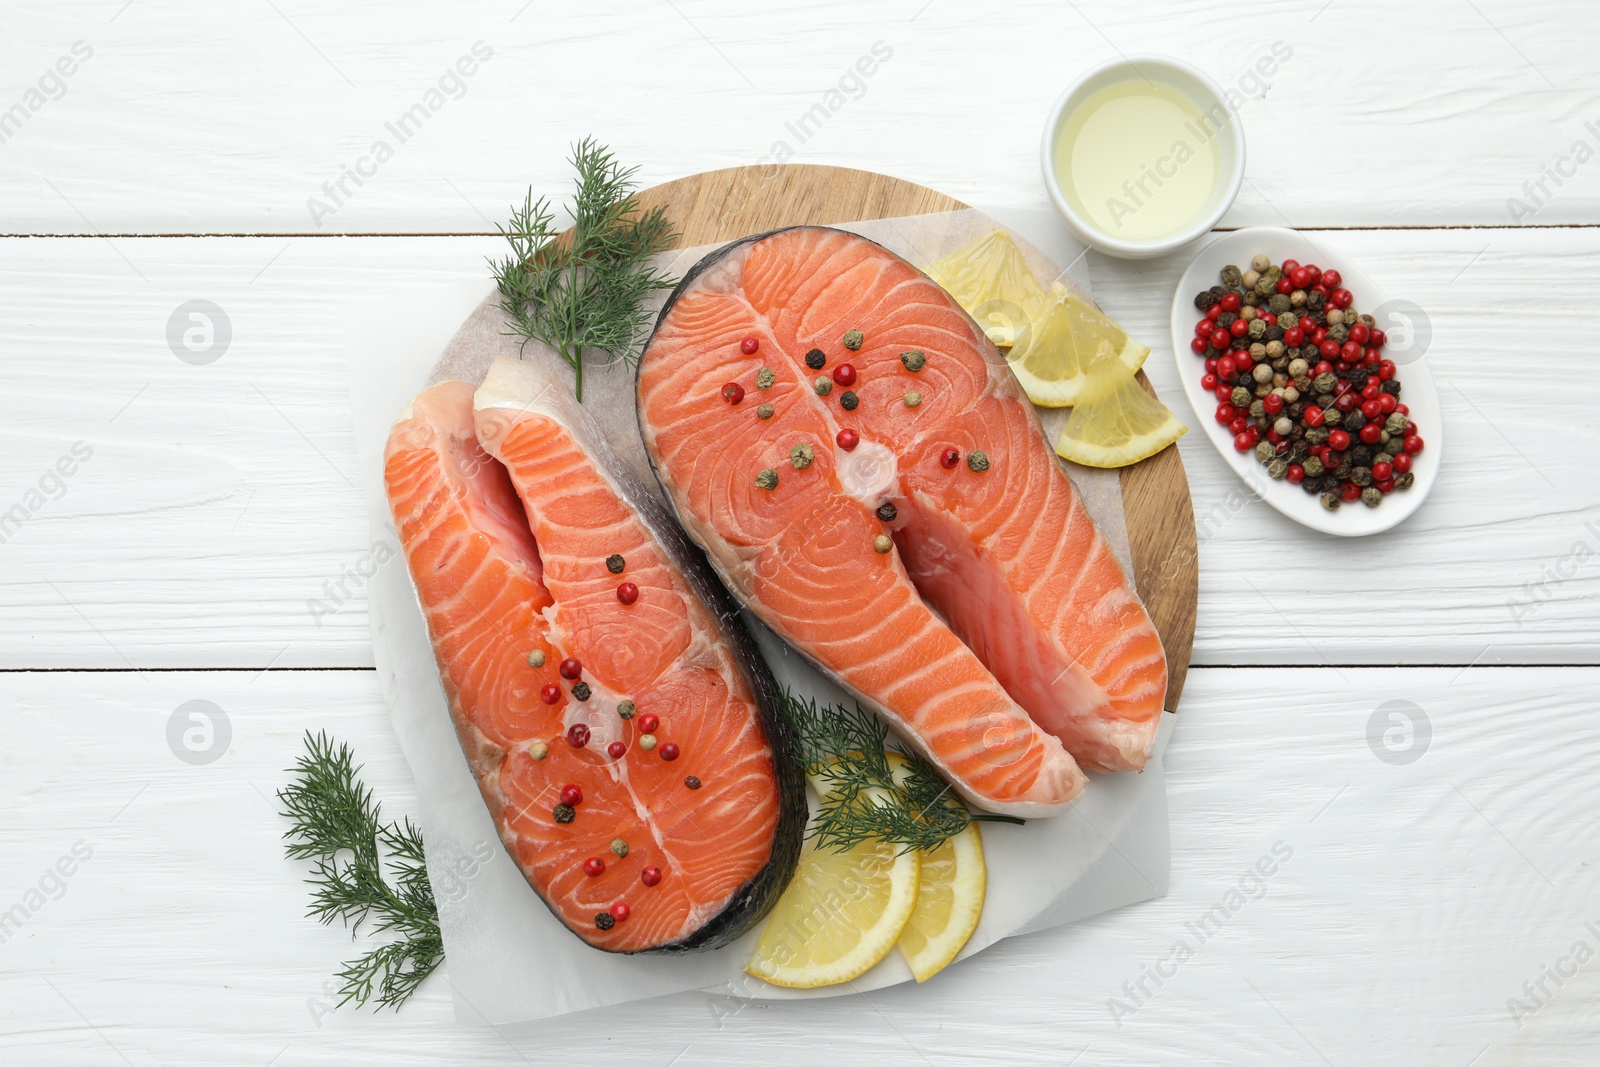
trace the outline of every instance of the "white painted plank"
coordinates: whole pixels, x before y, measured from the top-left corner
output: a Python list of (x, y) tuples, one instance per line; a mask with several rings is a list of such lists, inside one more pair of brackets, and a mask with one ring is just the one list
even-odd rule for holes
[[(496, 251), (491, 238), (249, 239), (0, 239), (0, 514), (20, 502), (76, 440), (95, 452), (0, 550), (0, 667), (366, 666), (372, 663), (360, 583), (333, 586), (369, 552), (348, 412), (340, 308), (379, 297), (468, 303), (487, 288), (482, 257)], [(1198, 433), (1181, 442), (1203, 533), (1196, 663), (1594, 663), (1600, 656), (1600, 563), (1600, 484), (1591, 471), (1600, 394), (1585, 330), (1600, 250), (1589, 230), (1342, 232), (1325, 238), (1369, 268), (1391, 296), (1411, 298), (1430, 314), (1436, 339), (1430, 355), (1448, 419), (1449, 450), (1440, 483), (1425, 509), (1392, 533), (1359, 542), (1334, 542), (1299, 527), (1250, 499)], [(1163, 394), (1182, 404), (1164, 321), (1181, 262), (1134, 265), (1096, 259), (1094, 284), (1109, 310), (1156, 349), (1146, 366)], [(165, 342), (169, 314), (189, 299), (209, 298), (227, 310), (234, 338), (223, 357), (204, 367), (179, 361)]]
[[(324, 977), (354, 949), (345, 935), (304, 918), (303, 865), (282, 858), (272, 796), (308, 728), (326, 728), (355, 747), (390, 814), (409, 811), (410, 783), (369, 672), (0, 674), (0, 907), (17, 903), (78, 840), (94, 852), (0, 947), (0, 1059), (32, 1063), (327, 1063), (716, 1062), (1069, 1062), (1123, 1064), (1215, 1062), (1240, 1064), (1330, 1063), (1592, 1063), (1600, 967), (1593, 959), (1536, 999), (1523, 990), (1582, 943), (1599, 949), (1595, 776), (1577, 772), (1600, 758), (1600, 671), (1586, 668), (1348, 669), (1196, 670), (1168, 760), (1174, 846), (1171, 896), (1072, 927), (1005, 943), (922, 986), (830, 1001), (749, 1006), (696, 994), (500, 1031), (452, 1026), (446, 984), (437, 977), (398, 1016), (346, 1010), (321, 1015)], [(208, 767), (181, 763), (168, 748), (164, 728), (173, 708), (190, 699), (214, 700), (231, 718), (228, 752)], [(1368, 719), (1387, 700), (1411, 700), (1432, 731), (1413, 763), (1383, 763), (1368, 744)], [(1276, 845), (1283, 860), (1259, 881), (1245, 876)], [(1517, 1025), (1506, 1002), (1513, 996), (1537, 1008)], [(1195, 953), (1175, 967), (1171, 951), (1183, 939)], [(1138, 1007), (1116, 1025), (1110, 999)], [(1167, 970), (1159, 989), (1143, 971)]]
[[(0, 48), (0, 109), (23, 105), (4, 142), (0, 186), (5, 232), (482, 232), (529, 183), (551, 192), (568, 184), (562, 158), (571, 142), (591, 132), (617, 147), (651, 182), (791, 152), (798, 162), (847, 164), (908, 176), (969, 200), (1044, 205), (1037, 149), (1046, 109), (1074, 74), (1120, 53), (1167, 52), (1187, 58), (1248, 99), (1240, 111), (1250, 145), (1249, 183), (1228, 222), (1333, 226), (1435, 223), (1594, 223), (1600, 216), (1600, 163), (1562, 161), (1579, 139), (1600, 150), (1600, 93), (1592, 62), (1600, 26), (1585, 0), (1519, 6), (1508, 1), (1396, 4), (1375, 0), (1256, 5), (1220, 33), (1215, 4), (1033, 1), (1000, 5), (944, 0), (774, 8), (717, 0), (641, 5), (502, 0), (411, 7), (377, 3), (233, 5), (106, 2), (8, 5)], [(424, 123), (403, 140), (385, 127), (426, 97), (479, 40), (493, 56), (437, 98)], [(54, 64), (80, 40), (93, 55), (58, 83)], [(334, 201), (321, 187), (360, 164), (369, 174)], [(876, 45), (887, 57), (867, 79), (851, 74)], [(394, 156), (362, 165), (382, 139)], [(312, 196), (333, 205), (334, 215), (313, 217)], [(801, 130), (799, 120), (820, 104), (824, 118)], [(1509, 198), (1522, 197), (1532, 215), (1514, 216)], [(1271, 65), (1274, 43), (1291, 56)]]

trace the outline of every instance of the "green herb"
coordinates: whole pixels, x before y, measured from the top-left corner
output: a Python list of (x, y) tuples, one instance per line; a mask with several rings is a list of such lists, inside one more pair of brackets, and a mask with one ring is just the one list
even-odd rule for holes
[[(822, 847), (842, 852), (864, 842), (878, 840), (900, 845), (902, 852), (932, 850), (976, 821), (1024, 824), (1024, 820), (1009, 816), (971, 812), (926, 760), (898, 746), (890, 746), (887, 728), (877, 717), (857, 706), (851, 711), (842, 705), (819, 706), (814, 699), (803, 700), (786, 690), (780, 707), (799, 738), (805, 774), (821, 787), (822, 803), (808, 834)], [(906, 761), (897, 774), (888, 754), (892, 751)]]
[[(340, 1003), (363, 1005), (376, 993), (379, 1004), (398, 1008), (444, 958), (436, 905), (426, 870), (420, 831), (407, 819), (400, 823), (383, 823), (379, 805), (358, 777), (349, 746), (335, 743), (323, 732), (313, 737), (308, 731), (305, 737), (306, 752), (292, 769), (297, 779), (276, 793), (293, 827), (284, 834), (290, 858), (314, 860), (312, 875), (306, 882), (315, 888), (309, 913), (327, 925), (340, 918), (357, 938), (364, 922), (374, 935), (395, 931), (401, 936), (346, 964), (338, 975), (343, 981)], [(385, 855), (393, 880), (384, 877)]]
[(571, 160), (576, 174), (571, 233), (557, 231), (553, 211), (545, 197), (535, 201), (531, 189), (507, 227), (498, 227), (512, 248), (512, 256), (491, 264), (514, 335), (547, 344), (575, 369), (577, 398), (581, 401), (585, 350), (599, 350), (611, 361), (636, 358), (635, 348), (650, 318), (644, 302), (652, 292), (673, 287), (674, 280), (652, 267), (650, 258), (668, 248), (678, 236), (661, 206), (642, 212), (633, 197), (635, 168), (623, 168), (607, 148), (588, 138), (575, 146)]

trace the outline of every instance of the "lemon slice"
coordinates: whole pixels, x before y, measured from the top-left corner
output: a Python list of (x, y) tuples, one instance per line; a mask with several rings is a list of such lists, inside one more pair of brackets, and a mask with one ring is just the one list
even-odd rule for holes
[(897, 944), (919, 983), (923, 982), (952, 962), (975, 930), (983, 909), (986, 890), (986, 869), (978, 825), (974, 823), (933, 850), (922, 854), (918, 895), (913, 912)]
[(1010, 367), (1032, 402), (1045, 407), (1065, 407), (1079, 403), (1091, 390), (1090, 378), (1096, 374), (1109, 375), (1111, 381), (1121, 377), (1121, 367), (1133, 372), (1141, 366), (1151, 349), (1133, 340), (1099, 308), (1056, 283), (1046, 295), (1026, 306), (1027, 328), (1019, 333), (1016, 344), (1005, 354)]
[(915, 851), (898, 854), (898, 846), (871, 840), (844, 852), (819, 849), (808, 839), (794, 875), (778, 901), (745, 970), (773, 984), (795, 988), (810, 988), (849, 981), (868, 971), (894, 948), (917, 903), (921, 858)]
[(1110, 369), (1091, 368), (1090, 379), (1057, 439), (1055, 449), (1059, 456), (1084, 465), (1105, 468), (1126, 466), (1151, 456), (1173, 443), (1188, 430), (1167, 407), (1144, 390), (1131, 369), (1113, 364)]
[(929, 264), (924, 271), (951, 295), (974, 319), (997, 347), (1011, 347), (1027, 332), (1031, 309), (1042, 305), (1046, 295), (1027, 266), (1020, 249), (1006, 231), (997, 229), (965, 247)]

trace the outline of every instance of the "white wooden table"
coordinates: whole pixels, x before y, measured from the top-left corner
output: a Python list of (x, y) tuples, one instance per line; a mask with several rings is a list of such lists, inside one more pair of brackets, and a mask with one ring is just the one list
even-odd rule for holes
[[(1585, 0), (1271, 3), (982, 3), (942, 0), (784, 7), (705, 0), (569, 5), (503, 0), (448, 5), (89, 1), (0, 8), (0, 509), (26, 509), (0, 548), (0, 906), (24, 913), (0, 946), (0, 1062), (134, 1064), (843, 1062), (1593, 1064), (1600, 1045), (1600, 489), (1595, 297), (1600, 258), (1600, 14)], [(326, 616), (306, 608), (367, 553), (342, 354), (342, 308), (378, 294), (435, 295), (483, 281), (496, 220), (525, 187), (564, 192), (567, 145), (591, 132), (640, 164), (645, 182), (771, 156), (884, 170), (986, 205), (1044, 205), (1035, 159), (1044, 110), (1073, 72), (1120, 52), (1175, 52), (1248, 94), (1249, 182), (1226, 224), (1278, 223), (1314, 230), (1428, 315), (1450, 442), (1441, 482), (1424, 509), (1393, 533), (1350, 544), (1309, 533), (1258, 501), (1216, 509), (1238, 485), (1198, 433), (1181, 442), (1201, 523), (1201, 597), (1194, 662), (1169, 758), (1173, 886), (1168, 898), (997, 947), (921, 986), (809, 1004), (746, 1005), (696, 994), (521, 1027), (456, 1027), (442, 974), (398, 1014), (330, 1008), (328, 976), (354, 949), (343, 933), (305, 918), (304, 866), (283, 859), (273, 796), (309, 727), (352, 743), (391, 815), (410, 811), (414, 793), (377, 691), (359, 584)], [(1163, 324), (1183, 254), (1141, 265), (1093, 259), (1094, 289), (1109, 311), (1155, 348), (1150, 375), (1181, 406)], [(165, 735), (174, 708), (196, 698), (224, 708), (232, 730), (224, 757), (199, 767), (177, 759)], [(208, 366), (176, 359), (165, 334), (174, 309), (194, 298), (214, 301), (232, 324), (228, 349)], [(893, 53), (803, 144), (787, 128), (878, 42)], [(1368, 735), (1374, 712), (1394, 699), (1414, 704), (1401, 761)], [(403, 144), (387, 130), (481, 42), (473, 74), (452, 79)], [(1294, 54), (1258, 85), (1249, 72), (1281, 40)], [(1259, 882), (1247, 873), (1275, 849), (1290, 856)]]

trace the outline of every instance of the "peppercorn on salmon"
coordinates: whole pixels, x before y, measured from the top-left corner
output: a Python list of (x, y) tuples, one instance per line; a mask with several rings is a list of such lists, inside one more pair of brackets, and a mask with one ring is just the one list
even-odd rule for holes
[(727, 585), (756, 615), (874, 710), (943, 771), (964, 798), (989, 811), (1047, 815), (1077, 796), (1086, 781), (1080, 769), (1138, 770), (1150, 755), (1165, 694), (1166, 666), (1160, 638), (1126, 576), (1043, 439), (1036, 415), (994, 345), (951, 297), (913, 266), (869, 240), (827, 227), (797, 227), (737, 241), (702, 259), (669, 298), (637, 370), (638, 410), (645, 446), (681, 521)]
[(616, 952), (682, 951), (715, 947), (737, 937), (765, 915), (793, 873), (805, 816), (803, 785), (790, 736), (776, 709), (777, 688), (730, 602), (656, 500), (628, 480), (577, 403), (527, 364), (502, 359), (480, 389), (447, 380), (414, 399), (392, 431), (384, 458), (388, 495), (405, 556), (425, 615), (458, 737), (509, 855), (558, 919), (592, 946)]

